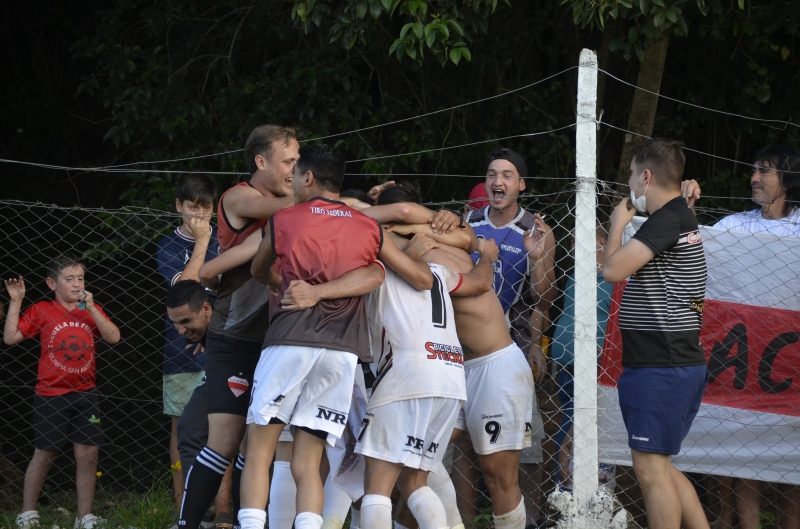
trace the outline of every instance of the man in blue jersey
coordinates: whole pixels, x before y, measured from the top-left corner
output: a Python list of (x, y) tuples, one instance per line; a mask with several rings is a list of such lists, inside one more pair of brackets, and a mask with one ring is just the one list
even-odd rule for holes
[[(182, 224), (158, 242), (157, 263), (159, 272), (163, 275), (169, 290), (178, 282), (190, 280), (199, 281), (198, 271), (205, 261), (220, 254), (215, 231), (210, 224), (216, 192), (215, 182), (206, 175), (190, 174), (180, 178), (177, 185), (175, 203), (176, 211), (182, 215)], [(176, 329), (165, 314), (166, 336), (163, 367), (163, 389), (164, 413), (172, 418), (170, 448), (171, 465), (178, 466), (180, 460), (177, 444), (177, 422), (192, 393), (204, 377), (205, 358), (200, 348), (188, 342)], [(176, 500), (178, 503), (183, 494), (183, 473), (179, 467), (173, 475), (173, 483)]]
[[(494, 239), (500, 248), (499, 259), (494, 265), (494, 287), (511, 327), (512, 338), (525, 351), (538, 383), (544, 379), (546, 361), (541, 348), (542, 336), (548, 320), (548, 312), (557, 295), (556, 278), (554, 269), (555, 253), (555, 239), (549, 226), (545, 224), (540, 214), (528, 212), (518, 204), (518, 198), (526, 188), (527, 166), (521, 155), (507, 148), (499, 148), (491, 153), (486, 174), (485, 189), (489, 204), (481, 209), (468, 213), (466, 220), (473, 228), (478, 238)], [(521, 476), (520, 485), (526, 498), (529, 523), (537, 520), (538, 506), (542, 504), (541, 475), (543, 426), (537, 403), (532, 420), (533, 445), (523, 451), (521, 470), (527, 477)]]

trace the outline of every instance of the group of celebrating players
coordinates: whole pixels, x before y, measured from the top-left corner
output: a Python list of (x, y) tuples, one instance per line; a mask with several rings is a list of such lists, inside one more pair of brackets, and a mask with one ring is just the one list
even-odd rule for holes
[[(417, 524), (421, 529), (463, 528), (452, 482), (441, 464), (448, 443), (466, 432), (470, 437), (492, 501), (495, 528), (525, 528), (525, 505), (517, 482), (521, 450), (530, 445), (534, 404), (534, 381), (529, 363), (511, 337), (501, 303), (492, 287), (499, 248), (492, 239), (479, 238), (451, 211), (434, 212), (412, 201), (414, 193), (403, 186), (380, 186), (372, 193), (377, 205), (339, 196), (346, 165), (342, 153), (322, 143), (300, 147), (293, 129), (268, 125), (255, 128), (246, 142), (245, 155), (251, 179), (226, 191), (219, 200), (217, 237), (222, 254), (201, 266), (198, 277), (218, 295), (205, 338), (209, 437), (187, 474), (178, 527), (197, 528), (234, 457), (234, 505), (241, 529), (263, 529), (270, 495), (270, 527), (323, 528), (341, 527), (352, 501), (351, 527), (392, 528), (392, 491), (396, 485), (403, 499), (395, 510), (395, 528)], [(530, 232), (532, 262), (545, 258), (550, 231), (538, 215)], [(514, 164), (516, 153), (503, 149), (490, 162), (498, 172)], [(295, 506), (282, 490), (291, 479), (296, 486)], [(331, 469), (324, 484), (319, 469), (325, 452)], [(275, 462), (271, 486), (269, 470)]]

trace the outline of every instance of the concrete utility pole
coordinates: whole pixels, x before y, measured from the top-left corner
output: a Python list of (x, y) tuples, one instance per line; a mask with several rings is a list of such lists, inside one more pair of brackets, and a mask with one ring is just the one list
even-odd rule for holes
[(550, 515), (559, 529), (624, 529), (627, 525), (627, 512), (615, 509), (614, 495), (604, 489), (598, 492), (597, 386), (597, 308), (596, 221), (597, 201), (596, 197), (597, 103), (597, 56), (594, 51), (585, 49), (581, 51), (578, 77), (576, 143), (576, 173), (577, 187), (575, 217), (575, 315), (574, 338), (574, 378), (573, 493), (555, 492), (548, 500)]

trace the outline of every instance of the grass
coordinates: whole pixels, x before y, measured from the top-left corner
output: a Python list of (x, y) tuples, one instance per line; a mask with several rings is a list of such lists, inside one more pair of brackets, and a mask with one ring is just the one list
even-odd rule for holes
[[(171, 472), (166, 471), (155, 477), (148, 491), (143, 494), (124, 492), (118, 493), (105, 490), (102, 485), (102, 476), (99, 477), (93, 513), (106, 521), (102, 527), (108, 529), (167, 529), (176, 523), (175, 505), (173, 497)], [(72, 529), (75, 523), (77, 500), (75, 491), (50, 492), (45, 485), (43, 499), (38, 508), (41, 529)], [(21, 491), (6, 487), (0, 491), (0, 529), (15, 529), (15, 520), (20, 508)]]

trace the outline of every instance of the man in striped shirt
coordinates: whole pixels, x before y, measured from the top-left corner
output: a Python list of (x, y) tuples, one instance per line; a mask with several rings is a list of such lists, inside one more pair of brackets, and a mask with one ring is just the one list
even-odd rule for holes
[[(612, 284), (629, 278), (621, 303), (619, 323), (622, 334), (624, 371), (618, 382), (619, 401), (629, 438), (634, 470), (642, 488), (649, 525), (653, 529), (705, 529), (709, 526), (694, 488), (685, 476), (671, 464), (671, 456), (677, 454), (698, 410), (706, 384), (706, 361), (699, 340), (706, 280), (706, 266), (698, 224), (680, 189), (685, 160), (679, 141), (652, 139), (636, 146), (631, 153), (630, 178), (631, 197), (625, 199), (614, 209), (603, 264), (603, 278)], [(622, 244), (622, 232), (637, 210), (650, 216), (629, 242)]]

